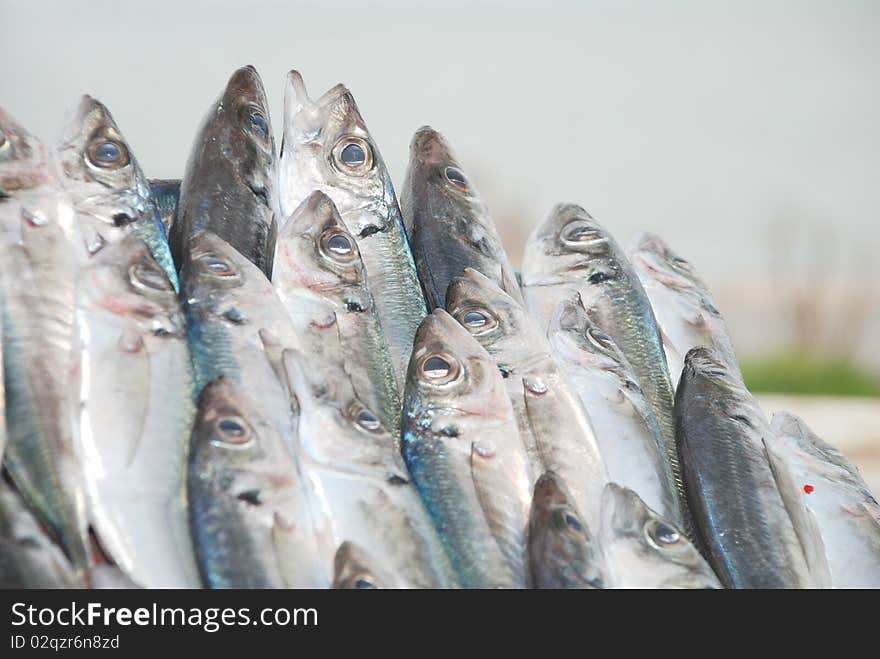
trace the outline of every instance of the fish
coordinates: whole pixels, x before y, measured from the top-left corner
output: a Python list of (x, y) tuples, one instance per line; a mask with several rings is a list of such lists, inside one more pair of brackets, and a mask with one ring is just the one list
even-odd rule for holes
[[(298, 407), (298, 444), (304, 467), (309, 479), (318, 483), (322, 510), (327, 516), (334, 546), (351, 542), (373, 557), (370, 561), (376, 574), (391, 576), (383, 579), (384, 587), (429, 588), (449, 588), (456, 582), (443, 546), (400, 454), (399, 439), (386, 428), (379, 417), (356, 396), (350, 377), (336, 363), (319, 361), (292, 350), (284, 350), (283, 361), (289, 389)], [(335, 555), (328, 555), (328, 567), (335, 567)]]
[(634, 490), (612, 482), (606, 486), (602, 501), (602, 523), (599, 534), (608, 567), (608, 587), (619, 588), (684, 589), (718, 589), (722, 587), (711, 567), (679, 528), (647, 506)]
[[(221, 381), (216, 396), (207, 397), (213, 406), (232, 399), (239, 416), (252, 417), (248, 427), (259, 427), (259, 446), (242, 467), (244, 482), (251, 482), (250, 470), (272, 468), (268, 475), (284, 476), (278, 515), (273, 518), (269, 507), (253, 512), (257, 519), (253, 533), (269, 532), (280, 549), (273, 555), (279, 565), (277, 572), (246, 575), (236, 572), (234, 554), (215, 556), (216, 532), (235, 538), (236, 529), (215, 528), (215, 512), (221, 521), (231, 507), (242, 513), (241, 504), (226, 497), (213, 508), (211, 502), (200, 502), (208, 511), (190, 521), (204, 581), (216, 587), (280, 587), (281, 581), (291, 587), (307, 586), (328, 587), (332, 577), (327, 566), (319, 563), (318, 546), (329, 552), (326, 530), (319, 525), (318, 498), (299, 461), (296, 437), (297, 415), (284, 382), (281, 360), (284, 349), (298, 346), (291, 321), (264, 272), (224, 240), (207, 230), (192, 237), (181, 271), (181, 283), (197, 392), (206, 406), (204, 390), (213, 382)], [(220, 451), (221, 465), (216, 469), (202, 463), (214, 454), (207, 450), (191, 458), (189, 480), (190, 508), (196, 505), (193, 499), (194, 477), (201, 486), (200, 493), (209, 498), (227, 486), (229, 478), (238, 473), (234, 453)], [(290, 545), (301, 546), (304, 553), (292, 552)], [(226, 458), (233, 461), (230, 473), (224, 466)], [(215, 474), (221, 483), (210, 480)], [(197, 474), (208, 473), (204, 480)]]
[(400, 395), (389, 349), (356, 240), (344, 223), (330, 197), (315, 190), (284, 223), (279, 233), (274, 264), (273, 285), (293, 321), (302, 352), (334, 362), (346, 371), (359, 399), (377, 414), (384, 427), (394, 438), (399, 438), (401, 406)]
[(438, 531), (463, 588), (513, 588), (526, 586), (525, 537), (531, 494), (528, 459), (519, 436), (516, 419), (501, 376), (491, 357), (466, 330), (446, 312), (438, 308), (423, 321), (416, 335), (404, 396), (403, 453), (411, 478), (415, 482)]
[(154, 200), (162, 222), (167, 234), (175, 219), (179, 200), (181, 179), (148, 179), (152, 195)]
[(758, 405), (739, 379), (715, 352), (706, 348), (693, 348), (686, 356), (682, 377), (676, 395), (675, 418), (681, 449), (683, 471), (700, 541), (708, 559), (722, 583), (729, 588), (811, 588), (823, 586), (828, 567), (811, 564), (812, 559), (823, 556), (822, 538), (814, 529), (805, 527), (804, 520), (811, 513), (803, 508), (803, 497), (792, 487), (793, 479), (785, 464), (768, 451), (767, 438), (773, 433)]
[(84, 584), (63, 552), (41, 526), (39, 522), (28, 509), (24, 501), (10, 481), (4, 476), (0, 476), (0, 589), (29, 588), (39, 589), (48, 588), (82, 588)]
[(410, 144), (410, 157), (404, 185), (401, 194), (401, 207), (405, 226), (429, 310), (445, 306), (448, 284), (466, 268), (475, 269), (492, 280), (517, 302), (523, 303), (522, 294), (494, 223), (485, 204), (444, 137), (430, 126), (423, 126), (415, 132)]
[(119, 240), (132, 232), (148, 245), (153, 256), (163, 269), (177, 292), (179, 288), (176, 270), (163, 226), (148, 181), (138, 163), (132, 150), (107, 107), (91, 96), (84, 95), (68, 117), (55, 151), (61, 184), (76, 210), (78, 223), (89, 255), (93, 256), (107, 244)]
[(365, 267), (374, 300), (391, 355), (399, 390), (402, 390), (416, 330), (426, 313), (426, 306), (406, 236), (396, 195), (386, 166), (351, 92), (340, 83), (314, 101), (309, 98), (302, 76), (293, 69), (287, 76), (284, 100), (284, 122), (279, 171), (279, 192), (281, 211), (287, 217), (315, 190), (322, 191), (333, 200), (346, 226), (355, 239)]
[(742, 379), (740, 368), (725, 322), (708, 289), (697, 273), (693, 265), (678, 255), (659, 237), (653, 234), (641, 234), (635, 238), (628, 251), (629, 259), (650, 301), (660, 330), (672, 385), (676, 388), (683, 368), (684, 357), (690, 349), (703, 346), (714, 349), (734, 374)]
[(532, 587), (544, 589), (601, 589), (605, 586), (604, 565), (601, 551), (595, 536), (577, 510), (574, 499), (562, 480), (554, 472), (546, 472), (537, 479), (530, 511), (528, 541), (528, 555)]
[(567, 380), (579, 396), (588, 414), (610, 480), (635, 491), (649, 507), (678, 526), (682, 526), (681, 507), (670, 466), (665, 456), (665, 444), (658, 422), (631, 366), (611, 337), (596, 326), (578, 300), (561, 301), (549, 325), (548, 340)]
[(577, 394), (569, 385), (553, 356), (547, 337), (532, 320), (521, 305), (486, 276), (467, 267), (462, 276), (452, 279), (447, 290), (446, 309), (480, 344), (495, 360), (502, 375), (518, 422), (520, 436), (530, 459), (532, 485), (538, 474), (551, 470), (564, 482), (572, 494), (575, 507), (589, 524), (597, 523), (602, 490), (608, 478), (591, 422)]
[(317, 560), (320, 550), (303, 495), (301, 473), (275, 423), (259, 413), (255, 392), (248, 392), (224, 375), (206, 385), (202, 392), (192, 435), (192, 456), (189, 467), (188, 484), (191, 524), (203, 577), (210, 588), (252, 588), (329, 587), (333, 575)]
[(185, 490), (190, 434), (195, 412), (193, 401), (194, 383), (184, 317), (173, 285), (143, 239), (131, 233), (94, 254), (80, 276), (78, 315), (81, 336), (83, 378), (81, 396), (80, 459), (85, 476), (89, 521), (102, 549), (129, 581), (143, 587), (189, 588), (201, 586), (189, 529)]
[(0, 113), (0, 129), (5, 143), (0, 158), (0, 231), (0, 306), (7, 434), (4, 462), (12, 480), (27, 505), (56, 539), (79, 577), (83, 575), (89, 561), (84, 485), (76, 454), (79, 377), (79, 354), (75, 312), (79, 266), (85, 256), (73, 209), (54, 172), (48, 150), (6, 112)]
[(574, 204), (560, 204), (553, 208), (548, 218), (533, 231), (526, 243), (522, 265), (523, 294), (528, 308), (546, 331), (559, 304), (578, 295), (589, 316), (598, 327), (611, 337), (626, 357), (638, 378), (638, 383), (650, 404), (663, 436), (666, 455), (678, 492), (684, 531), (691, 538), (693, 533), (680, 467), (673, 420), (673, 390), (668, 372), (660, 333), (647, 295), (620, 247), (609, 232), (582, 208)]
[(825, 442), (812, 431), (803, 419), (787, 412), (776, 412), (771, 419), (771, 427), (775, 433), (773, 438), (796, 481), (796, 487), (802, 491), (805, 505), (814, 514), (822, 537), (830, 573), (830, 585), (835, 588), (880, 588), (880, 505), (856, 468), (836, 449)]
[(175, 219), (171, 226), (169, 238), (175, 262), (180, 268), (192, 237), (206, 229), (227, 242), (261, 270), (267, 278), (271, 278), (278, 213), (276, 158), (267, 100), (261, 79), (254, 67), (245, 65), (234, 72), (221, 96), (210, 106), (196, 135), (180, 186), (179, 199)]

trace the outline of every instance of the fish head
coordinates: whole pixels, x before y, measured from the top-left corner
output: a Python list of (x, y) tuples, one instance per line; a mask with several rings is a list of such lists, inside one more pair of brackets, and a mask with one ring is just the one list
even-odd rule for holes
[(201, 306), (215, 314), (228, 316), (230, 321), (239, 324), (243, 321), (241, 315), (244, 311), (243, 307), (254, 308), (264, 304), (275, 295), (271, 283), (257, 266), (252, 263), (227, 242), (212, 232), (203, 230), (192, 237), (181, 265), (181, 288), (186, 302), (190, 307)]
[(662, 238), (654, 234), (648, 233), (643, 233), (636, 236), (629, 251), (630, 259), (634, 267), (637, 271), (646, 275), (648, 279), (656, 281), (669, 288), (680, 290), (703, 290), (705, 286), (690, 263), (675, 253)]
[(253, 402), (229, 377), (221, 376), (207, 384), (201, 394), (191, 437), (192, 464), (200, 479), (210, 479), (216, 488), (247, 503), (255, 504), (273, 488), (281, 489), (296, 477), (291, 474), (287, 479), (276, 471), (274, 465), (283, 464), (275, 454), (279, 447), (284, 450), (277, 429), (259, 415)]
[(503, 418), (510, 414), (510, 404), (503, 381), (494, 361), (474, 337), (443, 309), (436, 309), (423, 320), (416, 333), (413, 352), (407, 374), (407, 395), (413, 398), (406, 407), (430, 412), (432, 426), (439, 432), (444, 432), (446, 422), (454, 425), (471, 416)]
[[(298, 408), (299, 439), (305, 451), (320, 462), (332, 464), (336, 467), (346, 464), (361, 463), (375, 463), (393, 455), (394, 438), (375, 413), (359, 400), (348, 375), (341, 364), (321, 362), (293, 349), (285, 349), (282, 356), (283, 370), (288, 389)], [(406, 482), (406, 472), (392, 467), (396, 476)]]
[(561, 301), (552, 315), (548, 330), (548, 336), (556, 352), (568, 362), (578, 364), (584, 368), (597, 369), (613, 372), (621, 372), (627, 368), (626, 359), (612, 337), (599, 328), (592, 320), (577, 295), (573, 299)]
[(448, 286), (446, 296), (446, 310), (492, 355), (515, 352), (520, 355), (533, 351), (536, 345), (541, 346), (539, 334), (522, 305), (515, 300), (493, 281), (475, 269), (466, 267), (462, 275), (453, 279)]
[[(372, 205), (385, 203), (390, 180), (379, 152), (368, 130), (352, 94), (344, 85), (338, 84), (314, 101), (309, 98), (303, 78), (299, 72), (292, 70), (287, 77), (284, 99), (284, 121), (281, 159), (281, 174), (282, 196), (286, 209), (296, 205), (313, 190), (320, 189), (331, 193), (341, 213), (347, 217), (349, 212)], [(365, 224), (349, 227), (359, 235), (366, 235), (385, 228)], [(376, 222), (375, 218), (365, 219), (370, 213), (358, 213), (365, 222)]]
[[(183, 198), (192, 194), (194, 198), (224, 196), (240, 193), (245, 194), (273, 213), (277, 210), (274, 136), (272, 131), (268, 103), (261, 78), (253, 66), (240, 67), (233, 73), (220, 97), (212, 104), (203, 120), (187, 165), (187, 175), (181, 190), (181, 206), (185, 205)], [(194, 195), (193, 187), (198, 188)]]
[(142, 217), (145, 213), (155, 212), (148, 183), (124, 137), (106, 106), (91, 96), (83, 95), (76, 107), (70, 112), (57, 147), (57, 155), (60, 167), (61, 181), (77, 208), (95, 216), (112, 226), (124, 226)]
[(356, 241), (343, 221), (333, 201), (321, 191), (314, 191), (300, 205), (288, 219), (279, 234), (276, 248), (275, 271), (273, 278), (278, 286), (291, 290), (306, 290), (322, 298), (329, 298), (338, 305), (363, 311), (371, 307), (371, 299), (366, 290), (366, 273)]
[(584, 520), (574, 505), (572, 496), (561, 478), (553, 472), (545, 472), (536, 482), (530, 512), (528, 546), (530, 567), (534, 584), (538, 587), (560, 587), (603, 588), (603, 578), (600, 554), (594, 539)]
[(391, 588), (396, 587), (393, 575), (382, 567), (380, 561), (362, 547), (350, 541), (344, 541), (337, 550), (334, 559), (334, 574), (332, 588), (337, 589), (368, 589)]
[(680, 530), (649, 508), (634, 491), (614, 483), (608, 483), (603, 490), (601, 505), (601, 542), (618, 578), (623, 580), (620, 586), (642, 588), (720, 588), (720, 584), (708, 564)]
[(0, 199), (11, 195), (18, 191), (36, 188), (52, 180), (45, 149), (40, 141), (0, 106)]
[[(464, 170), (449, 144), (441, 134), (430, 126), (423, 126), (416, 131), (411, 140), (409, 162), (401, 200), (402, 205), (406, 208), (413, 207), (430, 209), (430, 217), (425, 217), (425, 221), (463, 217), (483, 216), (488, 213), (478, 192)], [(410, 222), (412, 213), (406, 212), (405, 215)]]
[(146, 333), (161, 338), (169, 336), (185, 337), (185, 325), (178, 305), (177, 294), (164, 269), (159, 265), (142, 239), (133, 234), (128, 234), (119, 241), (109, 244), (90, 259), (82, 275), (85, 283), (80, 288), (85, 299), (84, 304), (118, 316), (136, 320)]
[(549, 285), (575, 280), (583, 280), (593, 284), (601, 284), (619, 277), (617, 246), (610, 234), (580, 206), (573, 204), (558, 204), (550, 213), (546, 220), (535, 228), (526, 243), (522, 265), (523, 286)]

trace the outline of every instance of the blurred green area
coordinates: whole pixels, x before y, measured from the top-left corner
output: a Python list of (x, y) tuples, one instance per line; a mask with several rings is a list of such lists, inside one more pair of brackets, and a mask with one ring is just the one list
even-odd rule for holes
[(746, 385), (753, 392), (765, 392), (813, 395), (867, 396), (880, 396), (880, 379), (851, 361), (845, 359), (824, 357), (806, 353), (791, 352), (771, 355), (760, 359), (744, 360), (741, 365)]

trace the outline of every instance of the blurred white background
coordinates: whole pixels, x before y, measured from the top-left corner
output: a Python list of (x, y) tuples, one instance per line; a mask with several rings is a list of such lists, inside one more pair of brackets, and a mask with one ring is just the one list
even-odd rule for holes
[(0, 103), (40, 136), (52, 140), (79, 94), (91, 93), (108, 105), (150, 177), (180, 177), (201, 115), (237, 66), (251, 62), (262, 73), (272, 105), (275, 135), (280, 136), (283, 81), (288, 68), (300, 69), (314, 97), (341, 80), (351, 88), (396, 181), (403, 180), (411, 132), (426, 122), (445, 133), (491, 207), (513, 260), (518, 263), (522, 240), (556, 201), (578, 201), (626, 243), (640, 229), (658, 232), (705, 276), (729, 322), (740, 356), (751, 357), (794, 348), (841, 356), (880, 374), (880, 281), (878, 213), (880, 197), (880, 3), (876, 1), (647, 1), (533, 2), (446, 0), (442, 2), (305, 0), (224, 1), (0, 0)]

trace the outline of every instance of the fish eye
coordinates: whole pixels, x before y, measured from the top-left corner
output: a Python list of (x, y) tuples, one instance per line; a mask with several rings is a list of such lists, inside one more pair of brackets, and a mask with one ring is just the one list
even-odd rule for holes
[(219, 439), (222, 443), (234, 446), (242, 446), (248, 443), (251, 439), (251, 432), (246, 422), (241, 417), (233, 416), (227, 416), (217, 420), (215, 427)]
[(108, 138), (100, 137), (93, 140), (87, 145), (86, 152), (86, 156), (89, 164), (95, 167), (103, 169), (118, 169), (126, 166), (129, 162), (129, 156), (127, 148), (120, 142)]
[(434, 353), (426, 356), (422, 359), (419, 365), (419, 370), (425, 381), (432, 384), (447, 384), (453, 382), (459, 376), (460, 370), (458, 362), (451, 356), (441, 353)]
[(170, 290), (171, 286), (164, 272), (148, 263), (142, 262), (131, 266), (129, 273), (129, 277), (132, 284), (138, 288), (147, 288), (162, 291)]
[(373, 579), (370, 575), (362, 574), (354, 578), (352, 583), (354, 589), (377, 589), (378, 587), (375, 583)]
[(261, 111), (252, 107), (248, 113), (248, 117), (250, 124), (257, 133), (259, 134), (262, 139), (267, 140), (269, 139), (269, 128), (267, 120)]
[(372, 149), (367, 141), (358, 137), (348, 136), (342, 138), (336, 145), (333, 150), (333, 159), (340, 170), (350, 173), (362, 174), (370, 170), (373, 164), (373, 153)]
[(557, 510), (555, 515), (556, 523), (559, 528), (577, 533), (583, 533), (584, 528), (580, 520), (575, 512), (567, 508), (562, 508), (564, 509)]
[(656, 521), (649, 527), (648, 532), (649, 537), (654, 545), (661, 549), (676, 545), (681, 542), (682, 537), (678, 530), (662, 521)]
[(594, 327), (590, 327), (587, 332), (588, 339), (599, 349), (605, 351), (613, 351), (615, 346), (612, 338), (604, 332)]
[(601, 243), (605, 242), (605, 238), (595, 226), (583, 220), (573, 220), (566, 225), (560, 233), (560, 237), (563, 243), (577, 247), (587, 245), (591, 243)]
[(362, 406), (358, 405), (355, 409), (352, 416), (356, 425), (362, 429), (371, 432), (381, 431), (382, 427), (380, 420), (369, 410)]
[(470, 308), (459, 313), (457, 317), (460, 323), (473, 334), (480, 335), (485, 333), (495, 328), (498, 324), (493, 315), (483, 308)]
[(357, 255), (355, 240), (349, 234), (337, 229), (330, 229), (321, 236), (319, 243), (320, 248), (323, 254), (334, 261), (345, 262), (349, 262), (355, 259)]
[(454, 166), (447, 166), (444, 171), (445, 178), (457, 189), (463, 192), (468, 192), (469, 188), (467, 180), (462, 171)]
[(218, 257), (209, 255), (203, 258), (204, 265), (209, 272), (216, 277), (227, 278), (231, 278), (237, 276), (236, 270), (226, 261)]

